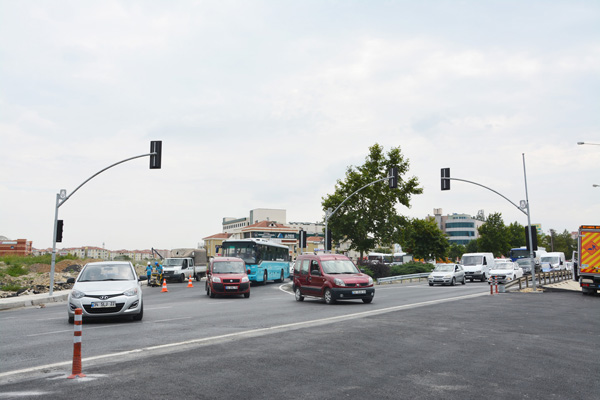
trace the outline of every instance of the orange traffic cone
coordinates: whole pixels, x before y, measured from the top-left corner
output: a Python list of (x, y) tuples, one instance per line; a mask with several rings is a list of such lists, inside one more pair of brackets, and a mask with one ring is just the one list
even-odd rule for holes
[(191, 274), (189, 277), (189, 282), (187, 286), (188, 287), (193, 287)]
[(164, 279), (161, 292), (168, 292), (166, 283), (166, 279)]

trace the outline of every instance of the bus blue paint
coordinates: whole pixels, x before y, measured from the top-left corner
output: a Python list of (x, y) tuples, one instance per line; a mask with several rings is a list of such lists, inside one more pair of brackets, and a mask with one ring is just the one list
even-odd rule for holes
[(512, 248), (510, 251), (509, 255), (510, 259), (514, 262), (521, 258), (529, 258), (530, 256), (529, 250), (525, 247), (521, 247), (519, 248)]
[(248, 276), (251, 282), (259, 282), (264, 283), (269, 280), (273, 280), (277, 282), (282, 281), (289, 278), (289, 270), (290, 262), (289, 249), (287, 246), (263, 239), (249, 238), (247, 239), (233, 239), (224, 241), (221, 248), (222, 255), (228, 257), (238, 257), (244, 260), (246, 264), (246, 268), (250, 270)]

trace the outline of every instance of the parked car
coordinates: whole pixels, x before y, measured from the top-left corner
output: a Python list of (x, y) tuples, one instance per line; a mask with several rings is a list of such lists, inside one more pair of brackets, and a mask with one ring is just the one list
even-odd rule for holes
[(516, 262), (508, 262), (496, 263), (495, 267), (490, 270), (489, 282), (497, 281), (499, 283), (506, 283), (519, 278), (524, 275), (523, 270)]
[(332, 304), (339, 300), (361, 300), (365, 303), (371, 303), (374, 297), (375, 290), (372, 278), (361, 272), (349, 258), (343, 255), (335, 254), (322, 254), (318, 255), (304, 254), (297, 258), (294, 271), (293, 289), (296, 301), (303, 301), (306, 295), (323, 298), (326, 304)]
[(246, 298), (250, 298), (250, 284), (245, 263), (241, 258), (233, 257), (214, 257), (211, 261), (207, 270), (207, 277), (205, 287), (207, 295), (213, 299), (217, 295), (242, 295)]
[(67, 283), (75, 283), (68, 297), (68, 322), (73, 322), (76, 308), (81, 308), (83, 318), (102, 317), (130, 317), (134, 320), (143, 320), (143, 302), (140, 281), (145, 280), (146, 276), (138, 277), (131, 262), (120, 261), (96, 262), (86, 264), (81, 271), (77, 278), (69, 278)]
[(428, 277), (429, 286), (433, 286), (435, 284), (441, 284), (443, 285), (448, 284), (454, 286), (458, 282), (464, 285), (466, 283), (466, 279), (465, 272), (461, 264), (436, 264), (435, 268)]

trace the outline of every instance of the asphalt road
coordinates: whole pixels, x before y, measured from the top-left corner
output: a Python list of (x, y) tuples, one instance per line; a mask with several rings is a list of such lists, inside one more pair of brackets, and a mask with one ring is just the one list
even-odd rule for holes
[(316, 300), (297, 302), (277, 284), (253, 287), (250, 299), (237, 298), (209, 299), (203, 294), (203, 284), (194, 282), (195, 288), (186, 288), (186, 284), (169, 284), (169, 293), (160, 293), (160, 288), (144, 288), (145, 316), (142, 322), (94, 322), (85, 324), (83, 336), (83, 371), (89, 377), (69, 380), (73, 327), (66, 322), (66, 304), (0, 313), (0, 398), (64, 398), (85, 395), (88, 399), (127, 398), (317, 398), (420, 398), (424, 399), (507, 398), (533, 398), (582, 399), (600, 391), (600, 363), (592, 345), (600, 341), (600, 298), (573, 293), (512, 293), (490, 296), (487, 284), (476, 283), (451, 287), (429, 287), (425, 283), (378, 286), (374, 303), (351, 302), (328, 306)]

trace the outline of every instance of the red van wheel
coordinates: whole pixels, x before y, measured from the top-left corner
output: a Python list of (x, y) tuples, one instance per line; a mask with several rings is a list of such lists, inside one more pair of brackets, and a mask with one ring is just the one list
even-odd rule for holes
[(331, 291), (328, 287), (325, 291), (324, 295), (324, 299), (326, 304), (334, 304), (335, 302), (335, 300)]

